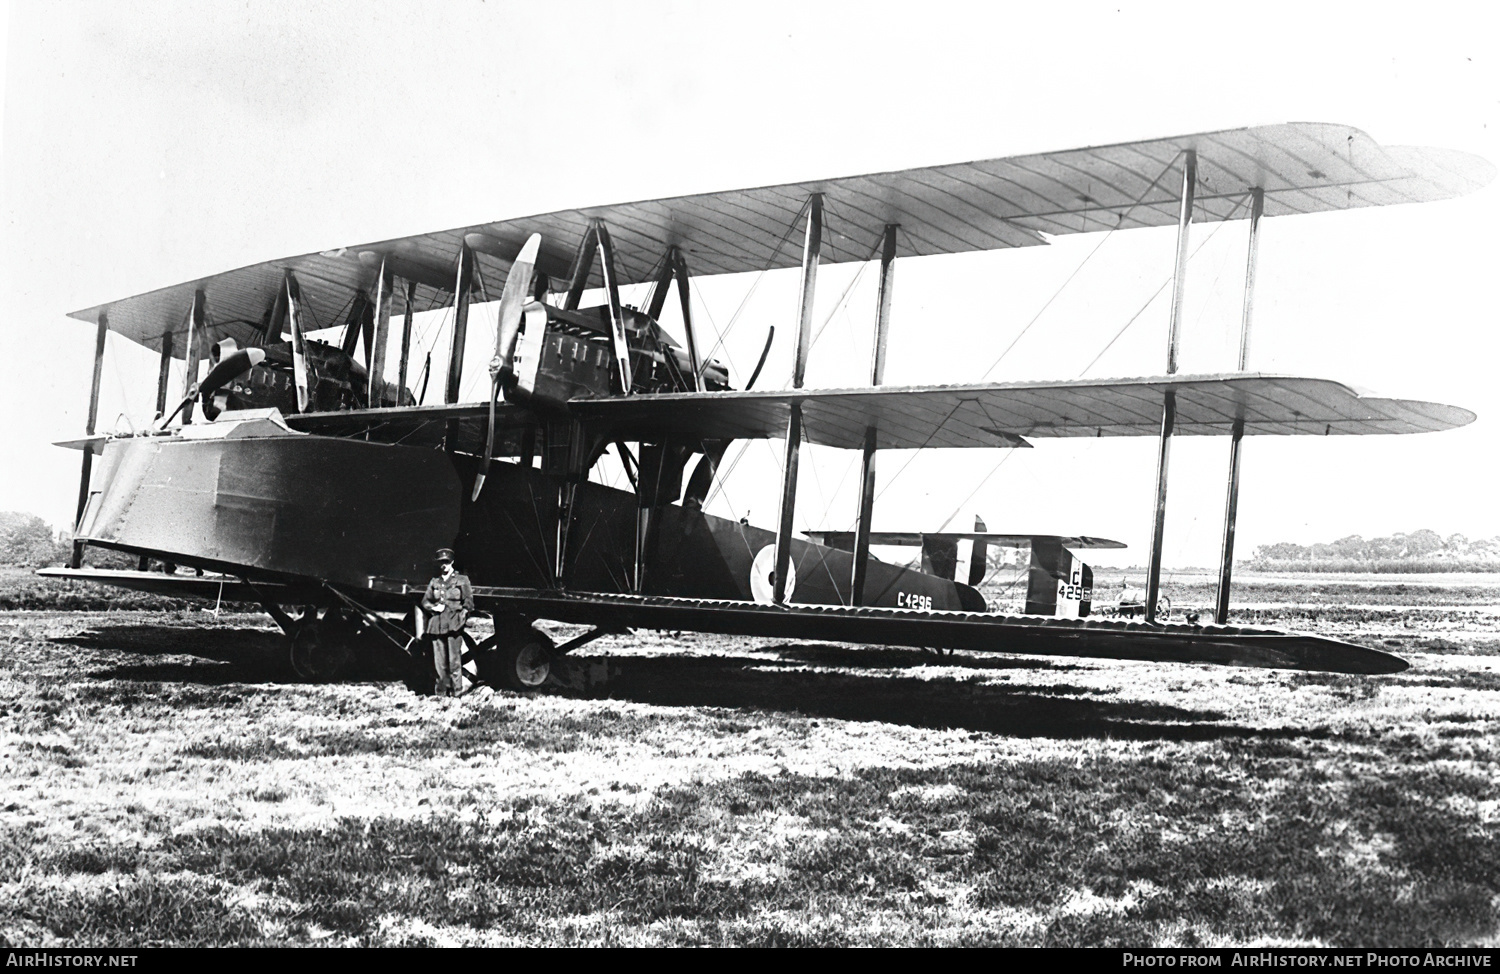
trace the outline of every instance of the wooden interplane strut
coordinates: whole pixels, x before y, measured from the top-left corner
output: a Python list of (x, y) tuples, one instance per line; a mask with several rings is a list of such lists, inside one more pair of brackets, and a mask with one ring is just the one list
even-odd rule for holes
[[(406, 286), (404, 295), (402, 337), (400, 359), (398, 370), (398, 396), (403, 396), (407, 385), (408, 372), (410, 357), (413, 322), (417, 282), (408, 280)], [(397, 406), (404, 405), (399, 400)]]
[(158, 421), (166, 415), (166, 409), (173, 344), (171, 332), (163, 335), (162, 348), (160, 356), (158, 382), (156, 401), (156, 417)]
[[(782, 487), (775, 552), (773, 587), (773, 602), (783, 605), (786, 600), (802, 428), (802, 407), (799, 401), (790, 405), (787, 427)], [(823, 195), (814, 192), (808, 201), (799, 308), (799, 319), (792, 378), (793, 389), (803, 388), (811, 334), (817, 273), (823, 238)]]
[[(185, 366), (181, 398), (188, 399), (193, 395), (198, 379), (198, 364), (202, 357), (201, 345), (205, 328), (205, 313), (206, 295), (204, 289), (198, 288), (194, 292), (189, 311), (189, 322), (185, 353)], [(182, 413), (182, 421), (184, 425), (191, 423), (194, 412), (194, 403), (189, 400)]]
[(605, 285), (604, 289), (610, 317), (610, 336), (620, 394), (630, 396), (633, 391), (633, 373), (630, 358), (630, 352), (619, 291), (612, 244), (607, 228), (602, 221), (596, 221), (592, 229), (597, 243), (598, 256)]
[[(1240, 468), (1244, 424), (1242, 419), (1236, 422), (1231, 439), (1219, 581), (1216, 595), (1215, 622), (1222, 625), (1227, 622), (1229, 604), (1238, 500)], [(1246, 275), (1242, 308), (1241, 328), (1237, 368), (1242, 372), (1247, 370), (1254, 292), (1258, 255), (1259, 227), (1264, 208), (1264, 191), (1258, 187), (1251, 191), (1252, 202), (1247, 253)]]
[[(1197, 180), (1197, 152), (1189, 148), (1183, 154), (1183, 175), (1167, 349), (1167, 375), (1176, 374), (1178, 343), (1183, 312), (1189, 239)], [(1164, 398), (1158, 458), (1155, 504), (1146, 585), (1145, 619), (1154, 623), (1160, 590), (1160, 574), (1163, 551), (1170, 445), (1175, 420), (1176, 404), (1174, 392), (1168, 391)]]
[[(872, 425), (866, 428), (862, 454), (862, 461), (851, 585), (851, 604), (857, 606), (863, 603), (875, 492), (877, 428)], [(880, 279), (871, 368), (871, 385), (882, 385), (894, 281), (894, 263), (897, 251), (897, 224), (887, 224), (883, 233)]]
[[(90, 399), (86, 425), (86, 434), (91, 437), (95, 433), (102, 378), (103, 359), (109, 326), (107, 313), (101, 312), (96, 325), (96, 341)], [(93, 451), (86, 449), (83, 453), (78, 500), (75, 518), (75, 528), (79, 528), (87, 505), (91, 480)], [(74, 539), (69, 566), (76, 569), (81, 566), (84, 547), (84, 541)]]
[(463, 359), (466, 343), (469, 308), (474, 276), (474, 258), (472, 249), (465, 243), (460, 249), (454, 291), (454, 321), (444, 402), (455, 403), (459, 401)]
[(571, 265), (568, 288), (563, 305), (564, 310), (577, 310), (587, 283), (597, 247), (597, 236), (596, 225), (591, 221), (583, 236), (580, 240)]
[[(466, 242), (461, 246), (457, 265), (454, 292), (454, 321), (449, 365), (445, 393), (445, 403), (455, 403), (459, 401), (464, 351), (466, 346), (469, 307), (474, 278), (474, 256), (472, 250)], [(452, 453), (458, 446), (458, 423), (450, 421), (445, 434), (445, 449)]]
[[(380, 406), (385, 383), (384, 376), (390, 325), (393, 284), (393, 277), (387, 261), (382, 260), (376, 276), (374, 287), (374, 322), (372, 346), (368, 351), (369, 362), (368, 371), (367, 404), (372, 407)], [(398, 395), (396, 405), (400, 404)]]
[(704, 365), (700, 358), (690, 303), (690, 288), (688, 267), (684, 256), (679, 248), (675, 246), (671, 248), (669, 260), (674, 272), (679, 294), (684, 333), (688, 351), (691, 371), (691, 391), (699, 392), (704, 389), (702, 376)]

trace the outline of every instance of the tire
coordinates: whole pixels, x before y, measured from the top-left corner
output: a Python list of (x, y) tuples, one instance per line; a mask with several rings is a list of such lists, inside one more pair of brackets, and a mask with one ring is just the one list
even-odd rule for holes
[(498, 688), (522, 691), (533, 691), (543, 688), (550, 676), (553, 658), (554, 644), (545, 634), (531, 627), (495, 634), (479, 646), (479, 671), (481, 678)]
[(435, 674), (430, 651), (430, 644), (424, 639), (413, 637), (405, 648), (403, 679), (405, 686), (414, 693), (420, 696), (430, 696), (434, 694)]
[(289, 639), (289, 662), (296, 677), (308, 682), (327, 682), (335, 679), (345, 670), (353, 655), (349, 640), (348, 627), (339, 624), (337, 620), (321, 620), (313, 618), (300, 622)]

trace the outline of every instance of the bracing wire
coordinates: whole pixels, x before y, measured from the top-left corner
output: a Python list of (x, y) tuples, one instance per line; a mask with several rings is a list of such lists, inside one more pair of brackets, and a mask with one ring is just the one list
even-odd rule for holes
[(914, 460), (928, 445), (946, 423), (964, 403), (960, 400), (949, 412), (927, 437), (920, 446), (913, 450), (905, 462), (876, 494), (875, 500), (878, 501), (910, 465)]
[(668, 260), (670, 250), (664, 252), (652, 267), (647, 276), (647, 286), (636, 306), (638, 310), (643, 310), (649, 307), (655, 295), (662, 273)]
[(743, 298), (710, 351), (703, 357), (703, 361), (711, 360), (731, 332), (767, 273), (780, 257), (783, 249), (794, 233), (798, 224), (809, 208), (811, 201), (809, 197), (789, 223), (779, 242)]
[(1112, 236), (1118, 230), (1122, 227), (1130, 214), (1160, 182), (1163, 177), (1173, 168), (1180, 153), (1177, 154), (1162, 170), (1130, 207), (1118, 214), (1116, 226), (1110, 229), (1083, 259), (1036, 313), (1012, 340), (981, 377), (981, 381), (988, 378), (1021, 339), (1037, 322)]
[[(740, 302), (728, 323), (721, 333), (710, 314), (708, 319), (716, 334), (716, 341), (702, 361), (707, 363), (721, 347), (774, 263), (779, 259), (782, 251), (811, 205), (810, 197), (789, 223), (775, 249)], [(729, 464), (721, 464), (718, 474), (714, 477), (714, 485), (704, 502), (705, 507), (722, 492), (722, 487), (738, 464), (750, 450), (748, 443)], [(773, 459), (777, 459), (769, 440), (762, 440), (773, 453)], [(700, 297), (700, 304), (707, 310), (706, 305)]]
[(852, 455), (845, 464), (843, 473), (837, 482), (831, 494), (826, 499), (827, 503), (817, 523), (826, 523), (831, 513), (834, 502), (838, 499), (839, 493), (851, 473), (856, 468)]
[[(690, 301), (696, 301), (697, 307), (702, 311), (714, 333), (715, 337), (722, 343), (721, 333), (705, 299), (701, 294), (699, 288), (693, 288), (690, 292)], [(712, 355), (700, 357), (700, 369), (706, 369), (708, 364), (712, 359)], [(734, 368), (733, 359), (725, 349), (724, 356), (729, 367)]]
[[(1135, 322), (1166, 288), (1171, 283), (1172, 279), (1170, 275), (1167, 279), (1147, 301), (1123, 326), (1079, 374), (1079, 378), (1087, 373)], [(939, 531), (944, 530), (963, 509), (1011, 458), (1015, 454), (1008, 450), (1004, 455), (979, 482), (975, 487), (942, 523)], [(1189, 260), (1196, 256), (1234, 216), (1244, 204), (1244, 199), (1238, 202), (1189, 256)], [(1144, 199), (1146, 194), (1157, 184), (1176, 161), (1175, 157), (1157, 177), (1130, 208), (1122, 212), (1119, 223), (1122, 226), (1125, 219)], [(1084, 259), (1077, 269), (1064, 283), (1064, 288), (1071, 281), (1094, 254), (1098, 252), (1099, 246), (1096, 246)], [(908, 460), (886, 484), (887, 489), (904, 472), (916, 455), (914, 454)], [(1056, 295), (1046, 303), (1051, 304)], [(1035, 319), (1025, 327), (1029, 328)], [(1105, 239), (1114, 232), (1112, 229)], [(1014, 347), (1014, 340), (1009, 347)], [(1100, 246), (1105, 242), (1101, 239)], [(1002, 352), (1001, 359), (1006, 354)], [(882, 495), (885, 488), (881, 490)], [(1023, 335), (1026, 329), (1022, 330)]]
[(1056, 300), (1119, 228), (1118, 224), (1106, 233), (1047, 300), (1037, 312), (1017, 334), (981, 376), (980, 381), (988, 379), (993, 372), (1052, 305)]
[(864, 275), (880, 248), (882, 241), (878, 238), (875, 245), (863, 261), (833, 307), (816, 330), (809, 345), (809, 349), (815, 345), (828, 325), (836, 314), (844, 308), (854, 289)]
[[(1087, 373), (1109, 349), (1155, 300), (1171, 282), (1171, 276), (1126, 323), (1092, 361), (1079, 374), (1079, 378)], [(953, 511), (938, 530), (944, 530), (961, 511), (995, 475), (1015, 453), (1007, 452)], [(1223, 226), (1227, 224), (1243, 203), (1237, 204), (1191, 254), (1189, 260), (1206, 246)]]
[[(1080, 378), (1094, 366), (1172, 283), (1173, 278), (1169, 276), (1088, 364), (1079, 373)], [(1243, 199), (1230, 212), (1198, 245), (1189, 256), (1189, 261), (1198, 254), (1230, 220), (1243, 204)]]

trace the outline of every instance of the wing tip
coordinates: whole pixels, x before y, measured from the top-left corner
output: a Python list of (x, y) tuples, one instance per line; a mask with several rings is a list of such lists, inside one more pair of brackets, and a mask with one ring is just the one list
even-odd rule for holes
[(1420, 178), (1436, 191), (1430, 200), (1449, 199), (1470, 194), (1483, 188), (1496, 179), (1497, 167), (1484, 157), (1461, 150), (1429, 146), (1388, 146), (1385, 151), (1396, 161)]

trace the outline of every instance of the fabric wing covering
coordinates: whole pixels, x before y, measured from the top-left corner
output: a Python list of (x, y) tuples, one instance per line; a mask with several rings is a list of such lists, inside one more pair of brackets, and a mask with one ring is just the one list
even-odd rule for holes
[[(611, 230), (620, 284), (647, 282), (668, 246), (680, 246), (694, 275), (713, 275), (797, 266), (802, 254), (796, 220), (810, 193), (824, 193), (827, 216), (824, 263), (870, 260), (886, 223), (900, 224), (898, 256), (933, 255), (1046, 244), (1044, 236), (1176, 224), (1178, 212), (1180, 154), (1190, 148), (1198, 154), (1199, 180), (1195, 222), (1246, 218), (1249, 188), (1264, 188), (1264, 214), (1274, 216), (1444, 199), (1471, 192), (1493, 179), (1494, 168), (1478, 157), (1448, 150), (1380, 145), (1356, 128), (1325, 123), (1288, 123), (900, 171), (553, 212), (274, 260), (74, 312), (73, 317), (93, 322), (106, 311), (112, 331), (159, 351), (164, 333), (183, 334), (194, 290), (204, 288), (213, 340), (232, 335), (243, 344), (254, 342), (281, 285), (285, 269), (293, 270), (321, 325), (372, 283), (382, 256), (390, 258), (396, 275), (418, 283), (417, 308), (440, 305), (452, 290), (457, 253), (466, 240), (475, 249), (482, 280), (499, 283), (528, 235), (538, 231), (544, 238), (536, 269), (555, 279), (567, 277), (575, 249), (591, 219), (603, 219)], [(185, 341), (173, 341), (176, 358), (184, 357)], [(589, 286), (600, 286), (597, 267)]]
[(802, 403), (806, 440), (822, 445), (860, 450), (867, 427), (878, 429), (878, 449), (1016, 446), (1015, 437), (1155, 436), (1160, 434), (1165, 393), (1175, 391), (1177, 435), (1225, 435), (1242, 419), (1245, 435), (1315, 435), (1431, 432), (1465, 425), (1476, 419), (1467, 409), (1440, 404), (1362, 396), (1350, 387), (1331, 380), (1240, 373), (1225, 375), (998, 383), (962, 386), (654, 395), (576, 402), (570, 407), (579, 417), (628, 439), (631, 433), (658, 435), (673, 433), (704, 439), (783, 437), (791, 402)]
[[(664, 394), (572, 401), (568, 411), (604, 438), (658, 440), (665, 435), (697, 440), (784, 437), (791, 403), (802, 404), (805, 440), (814, 444), (861, 450), (866, 427), (876, 427), (880, 449), (1026, 447), (1024, 437), (1158, 436), (1165, 393), (1176, 393), (1177, 435), (1226, 435), (1243, 419), (1245, 435), (1340, 435), (1432, 432), (1466, 425), (1475, 419), (1473, 412), (1450, 405), (1367, 396), (1333, 380), (1244, 373), (1139, 378), (988, 383), (976, 385)], [(460, 423), (460, 442), (482, 442), (488, 406), (481, 403), (287, 416), (288, 425), (300, 430), (355, 436), (366, 428), (382, 439), (412, 441), (411, 433), (423, 427), (437, 434), (450, 419)], [(536, 422), (529, 410), (506, 404), (496, 414), (501, 428), (519, 428)]]

